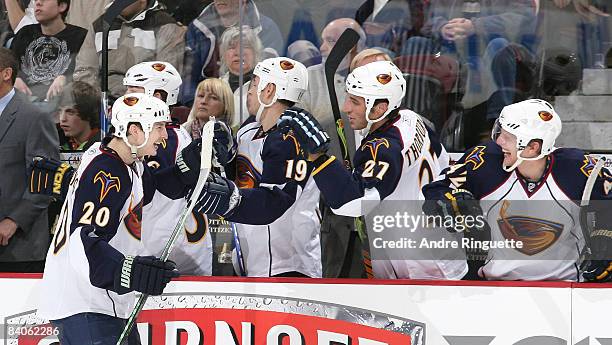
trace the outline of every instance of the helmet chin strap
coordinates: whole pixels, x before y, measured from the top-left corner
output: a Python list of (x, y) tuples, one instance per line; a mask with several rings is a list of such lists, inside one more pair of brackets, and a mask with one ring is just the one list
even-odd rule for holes
[(540, 153), (538, 156), (529, 158), (523, 157), (521, 155), (523, 151), (524, 150), (518, 150), (517, 153), (517, 159), (513, 165), (509, 167), (503, 166), (503, 169), (507, 172), (511, 172), (517, 168), (523, 161), (533, 161), (538, 160), (546, 156), (546, 154)]
[(135, 145), (131, 144), (127, 138), (127, 135), (123, 138), (126, 143), (130, 148), (131, 155), (134, 160), (141, 160), (144, 158), (142, 157), (138, 157), (138, 149), (143, 148), (147, 143), (149, 137), (149, 133), (143, 131), (144, 133), (144, 139), (143, 143), (139, 145)]
[(366, 127), (360, 130), (359, 129), (359, 134), (364, 137), (368, 135), (372, 125), (385, 119), (388, 114), (391, 111), (388, 111), (380, 117), (378, 119), (372, 120), (369, 116), (371, 112), (372, 106), (368, 108), (366, 108), (366, 119), (367, 123)]
[(260, 97), (261, 93), (263, 90), (268, 84), (267, 83), (261, 88), (260, 89), (258, 85), (257, 95), (257, 99), (259, 104), (259, 107), (256, 114), (256, 121), (260, 123), (261, 121), (261, 117), (264, 109), (271, 106), (277, 101), (277, 97), (276, 92), (271, 102), (267, 104), (262, 101)]

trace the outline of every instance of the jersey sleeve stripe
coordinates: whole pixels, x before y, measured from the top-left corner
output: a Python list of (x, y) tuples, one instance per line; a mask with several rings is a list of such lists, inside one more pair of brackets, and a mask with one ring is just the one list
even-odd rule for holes
[(336, 157), (332, 155), (332, 156), (328, 158), (325, 162), (318, 167), (312, 172), (312, 176), (314, 176), (330, 164), (336, 159)]

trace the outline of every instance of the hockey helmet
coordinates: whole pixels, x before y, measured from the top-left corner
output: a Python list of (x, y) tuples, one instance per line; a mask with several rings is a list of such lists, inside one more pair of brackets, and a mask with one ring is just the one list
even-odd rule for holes
[[(392, 111), (400, 107), (401, 103), (406, 91), (406, 82), (399, 68), (389, 61), (376, 61), (357, 68), (350, 73), (346, 80), (346, 90), (350, 94), (364, 98), (366, 107), (366, 119), (368, 123), (365, 129), (360, 130), (361, 135), (365, 136), (369, 131), (372, 124), (381, 121)], [(389, 103), (387, 111), (379, 118), (374, 120), (369, 118), (371, 109), (374, 105), (375, 101), (380, 99), (387, 100)]]
[[(114, 128), (114, 136), (121, 138), (130, 146), (133, 155), (136, 155), (136, 150), (145, 146), (155, 123), (162, 122), (170, 122), (170, 112), (167, 104), (155, 97), (140, 93), (131, 93), (120, 97), (113, 103), (112, 112), (111, 123)], [(127, 138), (129, 123), (139, 123), (144, 133), (144, 142), (137, 146), (130, 145)]]
[(128, 86), (134, 86), (143, 87), (147, 95), (153, 96), (156, 90), (162, 90), (167, 93), (166, 104), (173, 105), (177, 103), (180, 88), (182, 81), (180, 74), (173, 65), (167, 62), (157, 61), (151, 61), (149, 62), (142, 62), (133, 66), (127, 71), (123, 80), (123, 85)]
[[(524, 160), (537, 160), (551, 153), (555, 149), (554, 145), (555, 141), (561, 132), (562, 126), (561, 120), (559, 116), (548, 102), (538, 99), (531, 99), (508, 105), (503, 108), (499, 117), (496, 121), (492, 131), (492, 139), (495, 141), (503, 129), (516, 137), (517, 156), (517, 160), (513, 166), (503, 168), (507, 171), (512, 171)], [(541, 151), (537, 157), (527, 158), (521, 156), (522, 152), (532, 140), (542, 140)]]
[[(306, 68), (302, 63), (286, 57), (277, 57), (267, 59), (258, 63), (254, 69), (253, 74), (260, 78), (257, 88), (257, 99), (260, 105), (256, 117), (257, 121), (259, 121), (264, 108), (269, 107), (278, 100), (285, 100), (293, 102), (299, 102), (306, 91), (308, 87), (308, 73)], [(262, 91), (270, 82), (276, 86), (275, 94), (272, 101), (268, 104), (264, 104), (260, 99), (260, 95)]]

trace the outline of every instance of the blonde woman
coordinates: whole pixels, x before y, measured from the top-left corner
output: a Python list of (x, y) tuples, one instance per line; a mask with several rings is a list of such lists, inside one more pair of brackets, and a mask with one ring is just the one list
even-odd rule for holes
[(198, 84), (195, 94), (194, 102), (188, 118), (187, 122), (182, 125), (187, 131), (193, 139), (200, 138), (203, 125), (207, 122), (210, 116), (214, 116), (216, 120), (224, 123), (229, 127), (234, 126), (234, 96), (228, 84), (223, 80), (216, 78), (208, 78)]

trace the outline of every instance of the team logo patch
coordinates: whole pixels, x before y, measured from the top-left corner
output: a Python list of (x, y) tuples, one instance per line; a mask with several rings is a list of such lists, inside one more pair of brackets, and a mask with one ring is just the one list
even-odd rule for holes
[(288, 132), (289, 133), (283, 134), (283, 140), (285, 141), (289, 140), (288, 139), (293, 141), (294, 147), (295, 145), (296, 154), (299, 154), (300, 150), (299, 142), (297, 140), (292, 130)]
[(236, 158), (237, 185), (240, 188), (252, 188), (256, 187), (261, 179), (261, 175), (254, 166), (248, 158), (242, 155), (238, 155)]
[(162, 63), (156, 63), (152, 65), (153, 66), (151, 67), (157, 71), (161, 72), (166, 69), (166, 65)]
[(280, 66), (282, 70), (290, 70), (294, 68), (294, 64), (291, 62), (286, 60), (282, 60), (281, 62), (280, 60)]
[(117, 177), (111, 175), (111, 174), (104, 171), (99, 171), (95, 176), (93, 180), (94, 184), (100, 182), (102, 186), (100, 192), (99, 200), (100, 204), (108, 194), (112, 188), (113, 189), (120, 193), (120, 179)]
[(382, 84), (385, 85), (389, 83), (392, 79), (392, 78), (391, 74), (380, 74), (376, 76), (377, 81)]
[(487, 146), (476, 146), (468, 155), (465, 160), (465, 163), (472, 163), (473, 165), (472, 170), (477, 170), (485, 161), (484, 156), (485, 152), (484, 151), (486, 147)]
[(366, 143), (362, 145), (361, 150), (364, 151), (367, 149), (369, 149), (371, 153), (373, 159), (376, 160), (377, 155), (380, 148), (384, 146), (384, 147), (389, 148), (390, 146), (389, 141), (385, 138), (376, 138), (366, 142)]
[(509, 216), (505, 213), (509, 207), (510, 202), (506, 200), (502, 204), (497, 222), (500, 230), (505, 239), (513, 239), (516, 241), (522, 241), (524, 247), (520, 248), (513, 248), (524, 254), (531, 256), (540, 253), (553, 245), (560, 236), (565, 225), (559, 223), (537, 218), (525, 216)]
[(134, 208), (130, 200), (130, 205), (128, 209), (128, 214), (124, 218), (124, 224), (129, 233), (137, 240), (141, 240), (142, 222), (142, 215), (143, 201), (141, 200)]
[(540, 118), (544, 121), (550, 121), (553, 117), (553, 116), (550, 112), (546, 111), (539, 111), (538, 114)]
[[(585, 155), (584, 158), (583, 163), (584, 163), (580, 169), (583, 174), (587, 177), (589, 177), (597, 162), (597, 160), (592, 157)], [(602, 176), (601, 174), (600, 172), (600, 176)]]
[(139, 100), (139, 98), (137, 97), (131, 96), (129, 97), (125, 97), (123, 100), (124, 104), (128, 105), (129, 106), (133, 106), (137, 104)]

